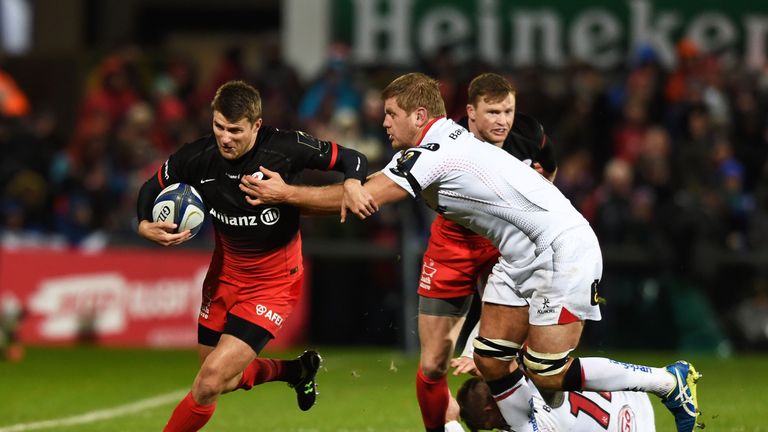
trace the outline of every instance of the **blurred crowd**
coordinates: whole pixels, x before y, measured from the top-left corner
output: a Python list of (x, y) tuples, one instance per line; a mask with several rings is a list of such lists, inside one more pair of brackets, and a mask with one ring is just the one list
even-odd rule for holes
[[(424, 60), (418, 69), (440, 80), (449, 116), (457, 119), (464, 115), (468, 82), (478, 73), (492, 71), (506, 75), (517, 87), (517, 109), (539, 119), (553, 140), (560, 166), (555, 183), (595, 227), (608, 259), (637, 260), (659, 272), (684, 273), (704, 286), (713, 302), (725, 308), (748, 308), (739, 316), (750, 316), (745, 325), (757, 325), (755, 337), (768, 340), (768, 276), (765, 272), (768, 240), (768, 71), (747, 71), (727, 57), (701, 51), (689, 40), (677, 44), (677, 64), (672, 70), (662, 68), (652, 47), (639, 47), (623, 70), (607, 73), (576, 62), (564, 70), (499, 70), (477, 62), (456, 63), (447, 47)], [(210, 77), (201, 80), (198, 65), (180, 54), (149, 55), (136, 47), (121, 48), (97, 60), (84, 82), (82, 98), (76, 103), (77, 119), (71, 130), (65, 129), (52, 111), (37, 108), (9, 75), (0, 71), (0, 144), (4, 149), (0, 172), (3, 245), (40, 245), (97, 249), (116, 240), (135, 237), (135, 197), (140, 186), (178, 146), (210, 132), (211, 118), (209, 103), (217, 86), (230, 79), (246, 79), (262, 92), (265, 124), (306, 132), (356, 149), (368, 155), (372, 171), (383, 166), (393, 155), (381, 124), (383, 113), (379, 90), (403, 70), (355, 67), (345, 46), (333, 45), (321, 74), (305, 81), (282, 58), (278, 43), (264, 45), (258, 67), (247, 67), (237, 45), (223, 52)], [(397, 243), (402, 214), (385, 209), (371, 224), (353, 224), (351, 228), (308, 220), (304, 229), (317, 236), (364, 236), (383, 244)], [(413, 214), (425, 218), (418, 233), (427, 236), (428, 220), (418, 208)], [(332, 181), (317, 174), (308, 173), (306, 182)]]

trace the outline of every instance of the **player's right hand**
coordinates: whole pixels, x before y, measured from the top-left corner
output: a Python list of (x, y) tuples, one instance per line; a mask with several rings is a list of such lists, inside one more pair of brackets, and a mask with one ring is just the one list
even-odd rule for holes
[(279, 173), (270, 170), (260, 165), (259, 170), (263, 175), (260, 179), (249, 175), (241, 177), (241, 181), (239, 187), (246, 195), (245, 199), (250, 204), (254, 206), (269, 204), (287, 203), (289, 198), (288, 193), (291, 187), (286, 184)]
[(192, 237), (191, 230), (186, 230), (179, 233), (173, 233), (177, 227), (177, 225), (171, 222), (152, 222), (148, 220), (144, 220), (139, 223), (138, 230), (139, 235), (147, 239), (163, 246), (172, 246), (180, 244), (188, 240)]
[(450, 366), (455, 368), (453, 374), (454, 376), (458, 376), (462, 373), (466, 373), (475, 376), (482, 377), (482, 375), (477, 368), (472, 358), (464, 356), (459, 356), (461, 357), (454, 358), (450, 360)]
[(343, 193), (341, 211), (341, 223), (345, 222), (348, 210), (355, 214), (362, 220), (372, 215), (378, 210), (378, 206), (369, 192), (364, 188), (359, 180), (349, 178), (343, 182)]

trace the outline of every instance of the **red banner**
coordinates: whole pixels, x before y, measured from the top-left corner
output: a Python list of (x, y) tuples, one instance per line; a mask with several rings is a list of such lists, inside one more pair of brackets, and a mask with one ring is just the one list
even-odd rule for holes
[[(17, 305), (24, 311), (18, 334), (21, 342), (32, 344), (68, 344), (78, 342), (93, 342), (106, 345), (123, 346), (184, 347), (196, 345), (197, 321), (201, 298), (201, 289), (210, 258), (210, 253), (161, 250), (108, 250), (94, 254), (89, 254), (72, 251), (34, 250), (0, 250), (0, 313)], [(269, 348), (284, 348), (301, 342), (308, 312), (309, 289), (305, 286), (302, 300), (286, 322), (277, 338), (269, 344)]]

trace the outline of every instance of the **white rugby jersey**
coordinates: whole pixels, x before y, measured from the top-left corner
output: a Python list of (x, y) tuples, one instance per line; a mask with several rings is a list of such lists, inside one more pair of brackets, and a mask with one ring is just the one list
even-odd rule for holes
[(419, 146), (397, 153), (382, 172), (413, 196), (420, 195), (430, 207), (452, 220), (488, 238), (497, 246), (505, 260), (517, 267), (526, 267), (563, 232), (574, 227), (589, 224), (553, 184), (527, 165), (495, 146), (484, 144), (466, 129), (449, 119), (440, 118), (433, 121), (426, 129)]
[(551, 407), (544, 402), (537, 390), (533, 386), (534, 394), (533, 399), (536, 412), (535, 417), (541, 432), (564, 432), (568, 431), (589, 432), (655, 432), (654, 412), (650, 400), (645, 392), (564, 392), (559, 394), (560, 399), (556, 408)]

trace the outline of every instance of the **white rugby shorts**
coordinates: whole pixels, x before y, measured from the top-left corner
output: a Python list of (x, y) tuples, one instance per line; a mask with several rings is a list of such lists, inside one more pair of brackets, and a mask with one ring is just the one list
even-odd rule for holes
[(563, 314), (563, 307), (571, 314), (580, 320), (601, 320), (601, 313), (596, 301), (597, 285), (602, 275), (602, 255), (597, 238), (589, 225), (582, 225), (562, 232), (545, 250), (523, 267), (514, 266), (502, 256), (494, 267), (486, 285), (482, 300), (487, 303), (514, 306), (529, 306), (529, 323), (535, 325), (547, 325), (558, 324)]

